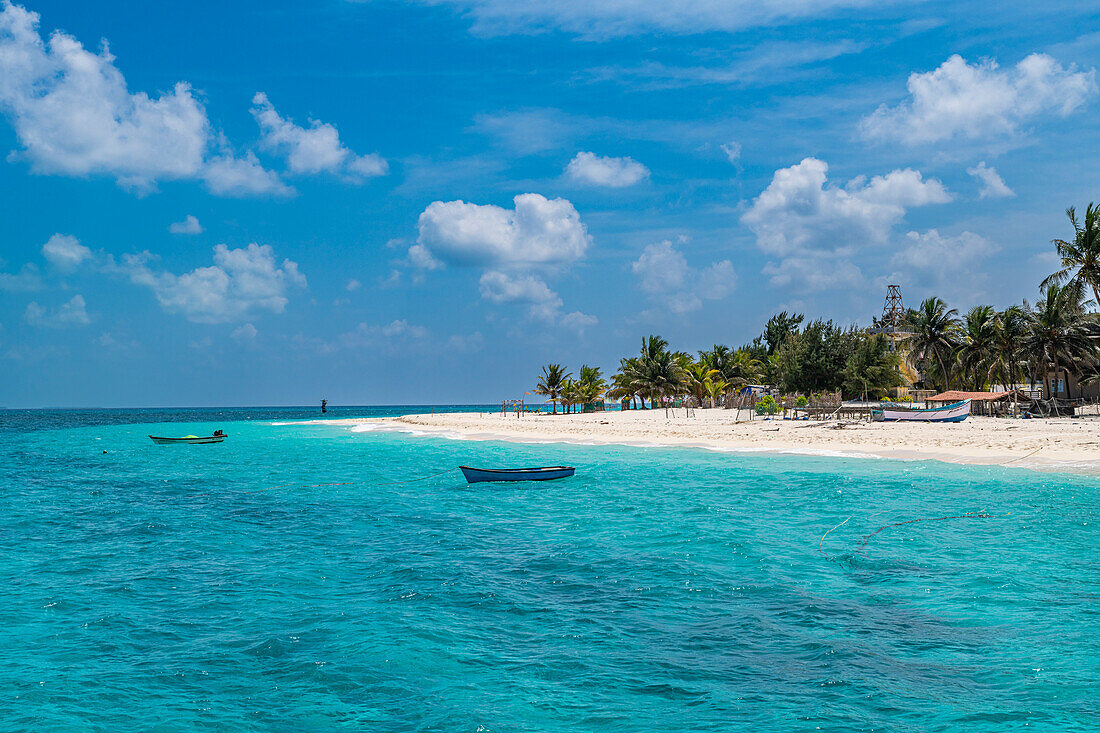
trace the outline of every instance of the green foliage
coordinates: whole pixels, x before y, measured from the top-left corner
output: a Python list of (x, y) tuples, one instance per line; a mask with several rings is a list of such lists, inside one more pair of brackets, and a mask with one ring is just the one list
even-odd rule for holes
[(769, 395), (765, 395), (756, 403), (756, 415), (773, 415), (778, 413), (780, 408), (775, 399)]
[(767, 355), (773, 355), (792, 336), (798, 333), (798, 328), (805, 317), (801, 314), (788, 314), (786, 310), (772, 316), (766, 323), (762, 337), (765, 344)]
[(880, 334), (870, 336), (862, 335), (858, 338), (843, 368), (844, 392), (853, 395), (865, 394), (870, 398), (882, 398), (888, 389), (901, 385), (903, 380), (898, 369), (899, 361), (897, 353), (889, 350), (886, 338)]
[(543, 367), (534, 393), (549, 397), (552, 401), (553, 411), (556, 415), (557, 402), (561, 399), (563, 389), (567, 380), (571, 379), (571, 375), (561, 364), (550, 364)]
[(804, 395), (800, 395), (796, 401), (796, 406), (801, 407), (805, 407), (809, 405), (809, 399)]
[(854, 329), (843, 329), (830, 321), (814, 320), (802, 332), (789, 335), (769, 361), (769, 377), (786, 392), (797, 392), (834, 391), (843, 385), (843, 369), (857, 335)]

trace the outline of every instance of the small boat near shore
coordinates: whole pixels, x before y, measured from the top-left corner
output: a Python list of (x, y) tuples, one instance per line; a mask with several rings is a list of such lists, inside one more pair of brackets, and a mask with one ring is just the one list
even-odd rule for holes
[(148, 435), (156, 444), (210, 444), (223, 442), (227, 436), (222, 430), (216, 430), (213, 435), (207, 436), (201, 436), (189, 435), (181, 437), (165, 437)]
[(962, 422), (970, 415), (971, 407), (971, 399), (966, 399), (955, 403), (936, 408), (920, 409), (898, 409), (884, 408), (872, 411), (872, 419), (876, 421), (884, 421), (888, 422), (899, 421), (944, 422)]
[(558, 466), (511, 469), (482, 469), (465, 466), (459, 466), (468, 483), (489, 482), (542, 481), (571, 477), (575, 474), (575, 468), (570, 466)]

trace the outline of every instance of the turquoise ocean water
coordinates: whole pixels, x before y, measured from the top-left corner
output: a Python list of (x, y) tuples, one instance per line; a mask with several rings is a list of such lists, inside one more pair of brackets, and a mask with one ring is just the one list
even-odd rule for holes
[[(7, 730), (326, 730), (557, 731), (711, 730), (798, 731), (1092, 731), (1100, 725), (1100, 479), (992, 467), (660, 449), (471, 442), (315, 425), (273, 425), (286, 419), (316, 417), (314, 410), (0, 412), (0, 728)], [(520, 465), (567, 463), (579, 466), (574, 479), (536, 485), (466, 485), (457, 471), (418, 483), (386, 484), (463, 464)], [(217, 427), (231, 436), (220, 446), (156, 446), (147, 434), (208, 433)], [(875, 531), (888, 523), (984, 511), (994, 517), (917, 522)], [(368, 408), (333, 415), (388, 413)]]

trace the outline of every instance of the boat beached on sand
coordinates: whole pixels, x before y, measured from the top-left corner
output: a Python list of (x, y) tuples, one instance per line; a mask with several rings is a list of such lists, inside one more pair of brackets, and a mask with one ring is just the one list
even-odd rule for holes
[(962, 422), (970, 415), (971, 405), (971, 399), (966, 399), (955, 403), (936, 408), (920, 409), (908, 409), (884, 408), (872, 411), (872, 420), (889, 422), (896, 421), (947, 422)]
[(489, 482), (538, 481), (552, 480), (574, 476), (575, 468), (570, 466), (558, 466), (510, 469), (482, 469), (465, 466), (459, 466), (468, 483)]
[(181, 437), (163, 437), (148, 435), (156, 444), (202, 444), (219, 443), (225, 440), (227, 436), (222, 430), (216, 430), (212, 436), (201, 436), (189, 435)]

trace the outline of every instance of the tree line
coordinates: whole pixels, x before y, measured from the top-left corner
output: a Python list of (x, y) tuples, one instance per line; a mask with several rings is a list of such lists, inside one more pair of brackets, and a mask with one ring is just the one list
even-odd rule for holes
[[(792, 395), (839, 391), (846, 397), (880, 398), (906, 382), (901, 369), (912, 368), (921, 386), (939, 391), (951, 389), (982, 391), (996, 385), (1047, 383), (1048, 375), (1065, 380), (1068, 398), (1074, 374), (1082, 385), (1100, 380), (1100, 318), (1093, 310), (1100, 301), (1100, 206), (1089, 203), (1082, 221), (1072, 207), (1065, 211), (1073, 227), (1073, 240), (1052, 240), (1061, 261), (1060, 268), (1041, 282), (1039, 299), (1032, 305), (1027, 300), (999, 311), (990, 305), (977, 305), (963, 315), (934, 295), (904, 313), (897, 323), (884, 324), (875, 319), (870, 328), (839, 325), (830, 320), (805, 321), (804, 314), (783, 312), (773, 315), (755, 340), (736, 348), (718, 344), (694, 354), (671, 350), (666, 339), (654, 334), (643, 339), (638, 355), (621, 358), (617, 372), (607, 380), (598, 367), (582, 366), (576, 379), (562, 364), (544, 365), (535, 392), (568, 409), (605, 398), (655, 406), (677, 397), (690, 396), (698, 406), (716, 406), (749, 384), (768, 384)], [(884, 325), (905, 334), (901, 349), (909, 362), (905, 365), (882, 332)]]

